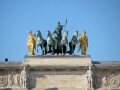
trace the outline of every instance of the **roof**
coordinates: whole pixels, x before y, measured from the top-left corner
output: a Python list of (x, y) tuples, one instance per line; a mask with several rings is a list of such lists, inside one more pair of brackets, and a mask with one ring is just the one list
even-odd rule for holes
[(120, 69), (120, 61), (94, 61), (92, 62), (95, 67), (102, 68), (108, 68), (112, 67)]
[(0, 62), (0, 68), (19, 68), (23, 66), (23, 63), (21, 62)]

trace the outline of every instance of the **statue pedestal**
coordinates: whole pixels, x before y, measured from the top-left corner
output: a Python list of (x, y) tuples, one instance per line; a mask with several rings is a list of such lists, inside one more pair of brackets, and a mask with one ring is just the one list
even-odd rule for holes
[(92, 64), (90, 56), (25, 56), (24, 64), (26, 64), (30, 66), (30, 84), (29, 82), (30, 89), (35, 90), (87, 90), (87, 88), (86, 88), (88, 84), (87, 83), (87, 79), (85, 75), (87, 71), (89, 66), (92, 66)]
[(85, 55), (83, 56), (25, 56), (24, 64), (29, 64), (31, 66), (63, 66), (61, 67), (68, 66), (81, 66), (79, 67), (86, 66), (91, 66), (92, 64), (90, 56)]

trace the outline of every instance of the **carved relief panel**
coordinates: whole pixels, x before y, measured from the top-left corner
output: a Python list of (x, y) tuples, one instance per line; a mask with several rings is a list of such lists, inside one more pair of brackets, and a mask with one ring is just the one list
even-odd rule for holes
[(16, 88), (20, 88), (20, 75), (18, 70), (17, 72), (14, 70), (10, 70), (6, 69), (8, 70), (5, 69), (4, 70), (0, 70), (1, 71), (0, 74), (0, 88), (11, 88), (15, 87)]
[[(100, 88), (109, 89), (107, 88), (114, 89), (120, 89), (120, 76), (119, 72), (114, 72), (114, 73), (109, 71), (105, 71), (107, 72), (105, 73), (104, 69), (103, 71), (99, 71), (99, 72), (95, 74), (94, 79), (94, 81), (95, 85), (94, 83), (95, 88)], [(102, 72), (103, 72), (103, 73), (102, 74)]]
[(80, 75), (79, 72), (75, 74), (73, 72), (72, 75), (69, 71), (68, 74), (66, 71), (65, 73), (61, 72), (33, 72), (35, 73), (31, 73), (31, 78), (32, 76), (30, 83), (31, 81), (31, 86), (30, 84), (31, 88), (37, 87), (35, 88), (51, 88), (56, 87), (60, 88), (63, 87), (61, 88), (66, 87), (70, 87), (81, 88), (85, 88), (86, 86), (87, 80), (85, 76), (84, 75)]

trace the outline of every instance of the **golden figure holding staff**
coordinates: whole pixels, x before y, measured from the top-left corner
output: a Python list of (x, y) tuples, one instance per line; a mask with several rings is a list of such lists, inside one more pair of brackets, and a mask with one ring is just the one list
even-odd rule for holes
[(30, 31), (29, 34), (27, 41), (27, 46), (29, 50), (29, 55), (35, 55), (34, 50), (35, 48), (36, 50), (36, 35), (34, 35), (36, 34), (32, 35), (32, 31)]
[(86, 51), (88, 47), (88, 39), (86, 35), (86, 31), (84, 31), (83, 34), (80, 35), (79, 44), (80, 42), (81, 53), (82, 55), (86, 55)]

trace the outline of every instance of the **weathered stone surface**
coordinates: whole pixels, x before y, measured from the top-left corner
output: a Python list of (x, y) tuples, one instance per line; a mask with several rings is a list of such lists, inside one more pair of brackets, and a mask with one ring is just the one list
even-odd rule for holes
[(0, 69), (2, 68), (6, 69), (5, 68), (9, 69), (7, 68), (19, 68), (24, 66), (22, 62), (0, 62)]
[(44, 67), (49, 66), (58, 66), (56, 67), (61, 66), (61, 67), (68, 66), (91, 66), (92, 64), (90, 56), (83, 55), (85, 56), (26, 56), (25, 59), (24, 63), (27, 64), (29, 64), (31, 66), (44, 66), (42, 67), (46, 66)]
[[(109, 61), (111, 62), (103, 62), (91, 61), (91, 60), (90, 56), (25, 56), (25, 58), (24, 62), (0, 62), (0, 90), (95, 90), (120, 90), (120, 61), (115, 62)], [(25, 79), (21, 74), (23, 71), (24, 66), (26, 68), (25, 73), (26, 71)], [(26, 84), (24, 85), (27, 85), (23, 87), (23, 80), (27, 80)]]

